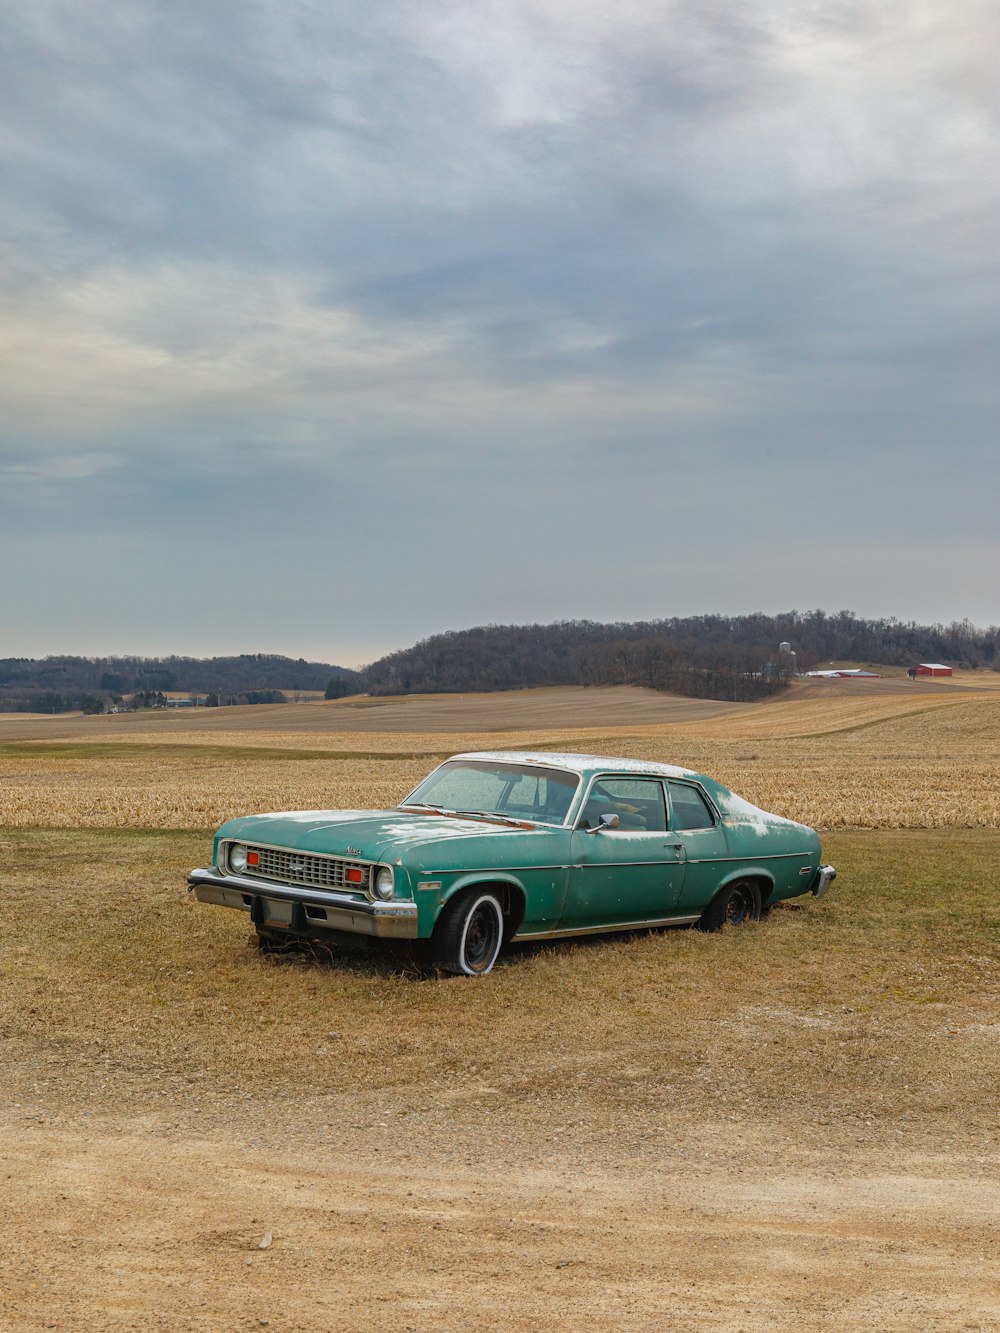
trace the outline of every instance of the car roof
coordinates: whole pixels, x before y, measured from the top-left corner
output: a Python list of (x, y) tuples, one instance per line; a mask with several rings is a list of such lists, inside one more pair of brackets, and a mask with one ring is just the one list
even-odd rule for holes
[(795, 824), (795, 822), (761, 809), (733, 792), (718, 780), (688, 768), (638, 759), (560, 752), (499, 750), (495, 751), (465, 752), (451, 756), (452, 760), (459, 759), (516, 763), (524, 766), (553, 767), (579, 774), (584, 781), (595, 774), (630, 774), (694, 780), (703, 788), (728, 822), (748, 823), (760, 830), (771, 824)]
[(626, 774), (695, 778), (700, 781), (705, 779), (703, 775), (687, 768), (632, 758), (602, 756), (563, 752), (497, 750), (499, 751), (465, 752), (451, 756), (452, 759), (509, 762), (527, 765), (553, 767), (564, 769), (586, 776), (596, 772), (605, 773), (611, 771)]

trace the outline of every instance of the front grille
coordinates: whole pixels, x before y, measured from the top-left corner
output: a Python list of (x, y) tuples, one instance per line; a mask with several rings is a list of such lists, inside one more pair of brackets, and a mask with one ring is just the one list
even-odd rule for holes
[[(248, 865), (242, 874), (278, 882), (354, 892), (368, 892), (372, 866), (351, 861), (284, 850), (249, 845), (247, 850), (257, 852), (260, 859), (258, 865)], [(346, 877), (349, 868), (362, 873), (362, 882), (349, 882)]]

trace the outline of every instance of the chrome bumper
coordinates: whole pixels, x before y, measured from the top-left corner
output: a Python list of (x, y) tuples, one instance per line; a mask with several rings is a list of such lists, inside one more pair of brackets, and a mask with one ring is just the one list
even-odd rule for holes
[(188, 886), (198, 901), (249, 912), (254, 925), (289, 930), (304, 935), (327, 929), (385, 938), (417, 938), (417, 904), (407, 901), (370, 902), (344, 893), (257, 880), (248, 876), (223, 875), (212, 869), (194, 869), (188, 877)]
[(817, 876), (811, 891), (814, 897), (819, 898), (823, 896), (829, 886), (838, 875), (833, 865), (825, 864), (819, 867), (817, 871)]

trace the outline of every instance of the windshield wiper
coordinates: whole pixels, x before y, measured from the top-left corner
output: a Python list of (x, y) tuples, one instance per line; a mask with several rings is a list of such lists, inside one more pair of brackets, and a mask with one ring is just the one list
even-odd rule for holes
[(506, 824), (514, 827), (525, 828), (531, 828), (536, 827), (532, 822), (515, 818), (494, 812), (487, 812), (479, 810), (457, 810), (450, 813), (460, 816), (472, 817)]
[(448, 817), (465, 817), (498, 822), (514, 827), (523, 828), (535, 828), (536, 824), (530, 821), (519, 819), (493, 812), (488, 812), (480, 810), (457, 810), (425, 802), (408, 802), (400, 809), (415, 809), (422, 810)]

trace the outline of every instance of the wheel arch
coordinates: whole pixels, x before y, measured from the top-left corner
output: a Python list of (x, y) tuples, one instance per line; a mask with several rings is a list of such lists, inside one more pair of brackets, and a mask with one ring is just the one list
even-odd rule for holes
[(441, 898), (434, 924), (435, 929), (450, 904), (460, 895), (473, 890), (490, 890), (496, 892), (501, 904), (504, 918), (504, 937), (507, 941), (515, 934), (523, 919), (527, 905), (526, 891), (520, 881), (512, 875), (483, 872), (476, 872), (458, 878)]
[(743, 867), (730, 873), (720, 882), (715, 891), (713, 898), (726, 888), (738, 883), (750, 882), (755, 886), (759, 895), (761, 908), (767, 904), (775, 887), (775, 878), (771, 873), (759, 867)]

